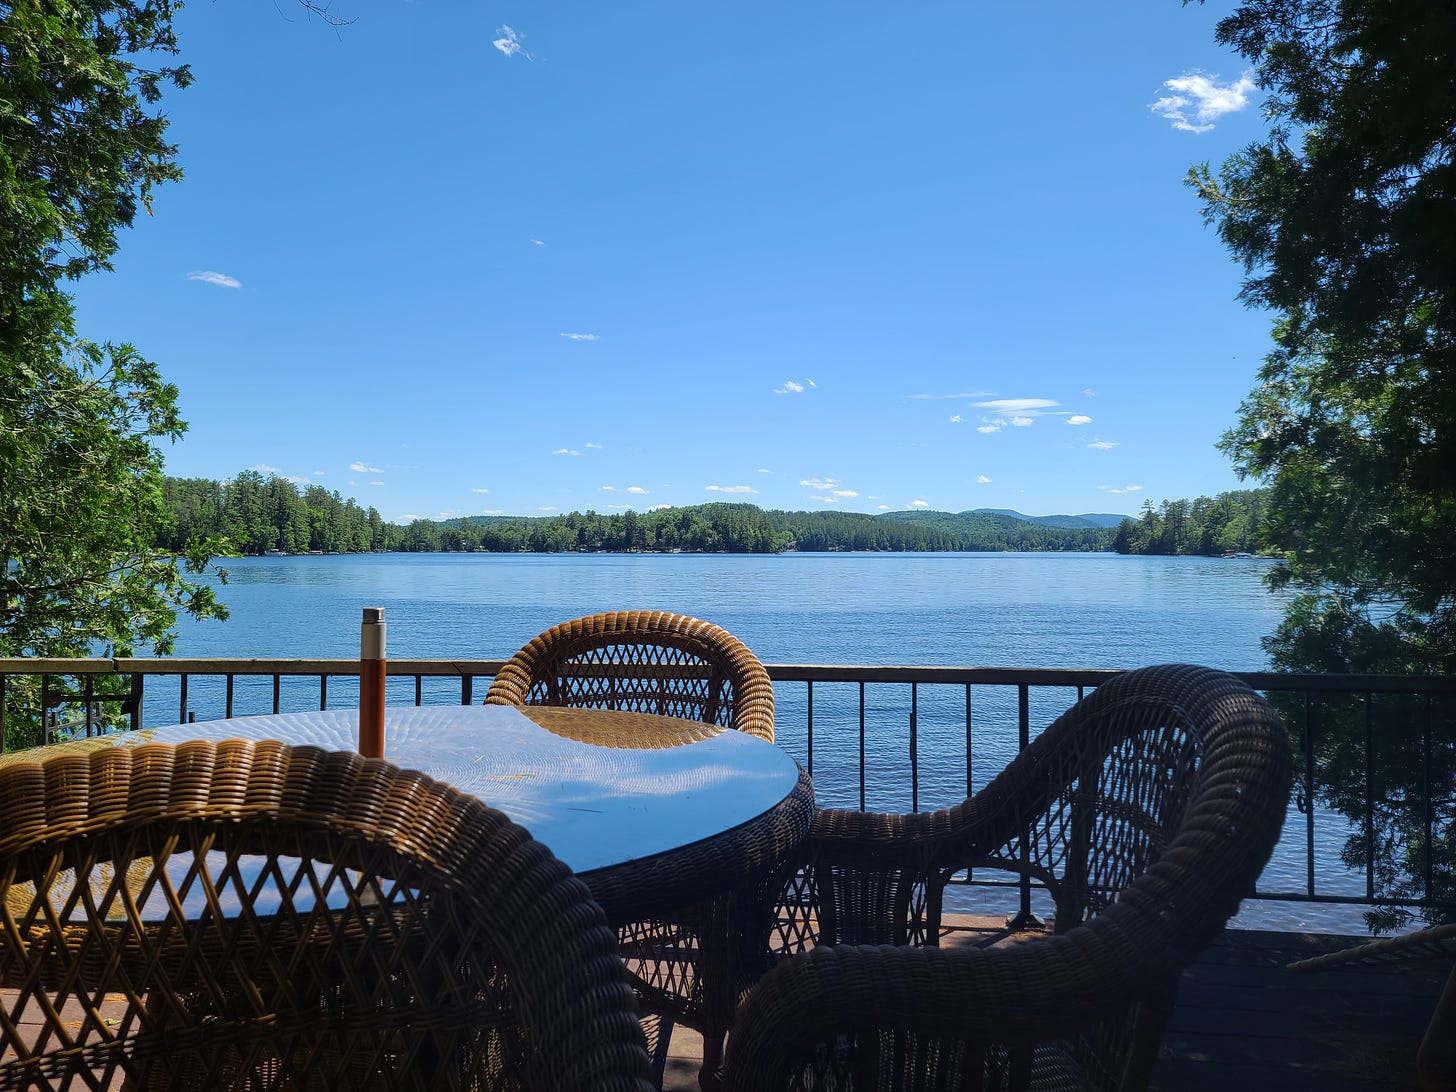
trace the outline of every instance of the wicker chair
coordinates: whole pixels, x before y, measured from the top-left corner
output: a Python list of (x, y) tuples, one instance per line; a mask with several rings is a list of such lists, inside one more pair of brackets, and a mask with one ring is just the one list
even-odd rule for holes
[[(1276, 841), (1287, 809), (1291, 771), (1286, 730), (1269, 705), (1243, 683), (1219, 671), (1174, 665), (1118, 674), (1059, 718), (983, 790), (956, 807), (934, 813), (898, 816), (818, 811), (809, 851), (807, 901), (790, 909), (817, 915), (818, 947), (785, 959), (761, 981), (740, 1009), (727, 1045), (726, 1084), (734, 1089), (1134, 1089), (1146, 1087), (1181, 971), (1221, 929), (1253, 886)], [(942, 893), (951, 874), (968, 867), (1000, 869), (1029, 876), (1045, 885), (1056, 909), (1052, 933), (989, 947), (938, 949)]]
[(236, 740), (107, 748), (0, 766), (0, 1088), (272, 1089), (649, 1089), (650, 1069), (630, 985), (602, 912), (579, 879), (503, 814), (422, 775), (347, 753)]
[[(774, 737), (774, 691), (766, 670), (749, 649), (726, 630), (696, 618), (660, 611), (624, 611), (598, 614), (559, 624), (537, 636), (512, 657), (490, 686), (485, 703), (598, 708), (635, 711), (723, 725), (772, 742)], [(621, 954), (636, 980), (656, 1076), (661, 1079), (674, 1022), (687, 1025), (704, 1035), (703, 1074), (709, 1084), (720, 1065), (722, 1044), (738, 994), (763, 968), (762, 954), (739, 943), (772, 908), (782, 876), (763, 877), (757, 889), (732, 892), (677, 911), (668, 917), (618, 923)]]
[(774, 735), (774, 700), (772, 683), (762, 665), (743, 643), (717, 625), (681, 615), (657, 611), (625, 611), (597, 614), (557, 625), (537, 636), (512, 657), (493, 682), (484, 701), (489, 704), (562, 706), (640, 711), (735, 728), (771, 742)]

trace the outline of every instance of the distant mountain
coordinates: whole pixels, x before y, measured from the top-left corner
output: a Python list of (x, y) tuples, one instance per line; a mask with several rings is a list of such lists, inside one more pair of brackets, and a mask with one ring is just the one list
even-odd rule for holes
[(988, 514), (1005, 516), (1040, 525), (1068, 529), (1103, 528), (1117, 528), (1125, 519), (1134, 518), (1118, 514), (1094, 513), (1068, 515), (1030, 516), (1011, 510), (981, 508), (973, 510), (973, 514)]

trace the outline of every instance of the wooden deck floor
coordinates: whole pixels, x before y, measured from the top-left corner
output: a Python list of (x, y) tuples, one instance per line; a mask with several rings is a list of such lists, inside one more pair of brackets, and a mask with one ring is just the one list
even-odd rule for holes
[[(1417, 1047), (1450, 967), (1436, 962), (1339, 969), (1295, 975), (1284, 969), (1289, 962), (1363, 942), (1369, 938), (1255, 931), (1226, 932), (1185, 975), (1151, 1086), (1160, 1092), (1387, 1092), (1415, 1089), (1414, 1060)], [(665, 1089), (696, 1090), (702, 1043), (685, 1028), (674, 1032)]]

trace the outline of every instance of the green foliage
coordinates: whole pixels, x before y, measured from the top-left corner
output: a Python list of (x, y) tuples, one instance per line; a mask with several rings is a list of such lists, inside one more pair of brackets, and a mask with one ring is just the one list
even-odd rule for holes
[[(1283, 624), (1265, 644), (1276, 667), (1301, 672), (1387, 671), (1450, 674), (1456, 665), (1456, 339), (1456, 7), (1441, 0), (1260, 0), (1242, 5), (1218, 25), (1217, 37), (1254, 63), (1272, 124), (1267, 138), (1231, 157), (1216, 174), (1206, 164), (1190, 173), (1206, 216), (1247, 272), (1243, 299), (1275, 312), (1274, 346), (1223, 445), (1241, 472), (1271, 487), (1263, 534), (1284, 559), (1272, 583), (1296, 589)], [(1402, 860), (1441, 859), (1431, 896), (1456, 896), (1451, 860), (1452, 777), (1435, 784), (1439, 847), (1427, 844), (1419, 807), (1412, 804), (1381, 813), (1376, 852), (1381, 875), (1398, 875)], [(1396, 801), (1415, 801), (1422, 770), (1413, 764), (1384, 788)], [(1337, 779), (1319, 787), (1327, 801), (1348, 806), (1351, 786)], [(1439, 759), (1454, 747), (1447, 722), (1447, 733), (1436, 740)], [(1400, 910), (1375, 923), (1395, 923)]]
[(1248, 490), (1222, 493), (1213, 498), (1199, 497), (1192, 501), (1184, 500), (1165, 501), (1156, 507), (1148, 500), (1137, 520), (1124, 520), (1114, 535), (1113, 550), (1123, 554), (1222, 556), (1240, 553), (1260, 553), (1265, 547), (1262, 530), (1267, 500), (1266, 490)]
[[(153, 538), (166, 513), (158, 440), (181, 435), (175, 388), (163, 382), (156, 368), (130, 346), (77, 340), (72, 303), (63, 282), (108, 267), (119, 234), (149, 202), (155, 185), (180, 176), (157, 104), (163, 85), (186, 86), (186, 67), (143, 67), (136, 58), (156, 59), (175, 52), (171, 1), (35, 0), (0, 4), (0, 483), (0, 655), (83, 655), (104, 649), (170, 648), (176, 611), (221, 616), (211, 591), (185, 579), (206, 564), (207, 544), (194, 542), (181, 558), (157, 552)], [(12, 717), (13, 731), (35, 729)]]

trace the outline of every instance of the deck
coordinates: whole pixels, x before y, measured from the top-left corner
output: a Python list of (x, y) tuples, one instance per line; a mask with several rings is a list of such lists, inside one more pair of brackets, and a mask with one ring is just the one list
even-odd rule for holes
[[(1225, 933), (1185, 974), (1151, 1086), (1159, 1092), (1368, 1092), (1416, 1089), (1413, 1059), (1426, 1025), (1450, 966), (1432, 962), (1339, 969), (1295, 975), (1284, 970), (1289, 962), (1360, 943), (1370, 938), (1240, 930)], [(664, 1089), (696, 1090), (701, 1044), (689, 1030), (675, 1031)]]

